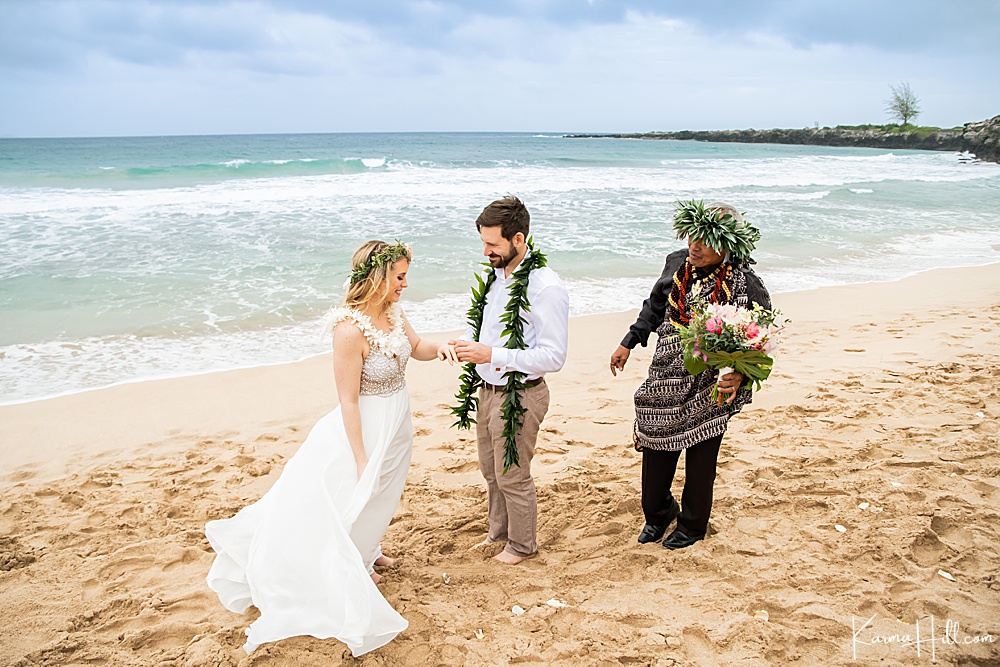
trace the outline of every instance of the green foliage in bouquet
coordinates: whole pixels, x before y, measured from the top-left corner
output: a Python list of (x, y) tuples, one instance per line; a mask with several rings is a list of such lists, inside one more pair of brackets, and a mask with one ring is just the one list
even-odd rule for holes
[(691, 321), (686, 325), (675, 324), (683, 349), (685, 368), (694, 376), (707, 370), (729, 368), (749, 379), (758, 391), (771, 372), (774, 361), (769, 353), (778, 347), (777, 336), (784, 327), (785, 322), (778, 311), (770, 311), (755, 305), (752, 311), (734, 306), (720, 306), (714, 314), (708, 305), (700, 304), (693, 309)]
[(772, 358), (758, 351), (714, 352), (702, 352), (702, 357), (696, 357), (685, 348), (684, 358), (685, 366), (689, 373), (696, 375), (710, 368), (718, 369), (728, 367), (748, 378), (754, 383), (756, 389), (760, 389), (761, 383), (769, 377), (774, 362)]

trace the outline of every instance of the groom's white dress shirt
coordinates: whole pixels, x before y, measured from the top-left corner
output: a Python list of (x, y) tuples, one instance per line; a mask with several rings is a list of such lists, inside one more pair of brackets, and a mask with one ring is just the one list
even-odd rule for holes
[[(506, 339), (501, 336), (506, 326), (500, 320), (510, 299), (509, 288), (514, 279), (505, 277), (504, 269), (494, 269), (497, 276), (487, 296), (479, 342), (492, 348), (491, 362), (477, 365), (477, 372), (485, 382), (495, 385), (505, 385), (504, 372), (513, 371), (525, 373), (527, 381), (561, 369), (566, 361), (568, 340), (568, 294), (558, 274), (547, 266), (530, 272), (527, 294), (531, 310), (523, 313), (525, 350), (505, 348)], [(472, 341), (473, 334), (471, 326), (461, 338)]]

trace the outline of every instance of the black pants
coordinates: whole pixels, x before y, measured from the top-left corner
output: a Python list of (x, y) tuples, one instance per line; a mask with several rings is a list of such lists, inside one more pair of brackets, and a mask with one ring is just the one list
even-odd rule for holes
[[(713, 501), (713, 493), (718, 455), (722, 440), (721, 435), (686, 448), (685, 481), (681, 502), (681, 512), (678, 518), (678, 528), (691, 537), (702, 537), (706, 534)], [(663, 526), (675, 501), (671, 493), (671, 487), (681, 451), (662, 451), (642, 449), (642, 506), (646, 523)]]

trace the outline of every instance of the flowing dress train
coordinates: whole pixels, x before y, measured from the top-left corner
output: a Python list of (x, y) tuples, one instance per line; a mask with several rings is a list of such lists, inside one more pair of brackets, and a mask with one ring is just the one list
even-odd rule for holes
[(375, 560), (381, 555), (379, 544), (397, 507), (404, 487), (412, 450), (412, 428), (404, 372), (411, 349), (403, 333), (398, 310), (393, 309), (393, 332), (386, 334), (373, 328), (367, 317), (357, 311), (342, 309), (333, 310), (332, 326), (345, 319), (355, 322), (368, 338), (371, 350), (363, 365), (359, 402), (364, 446), (369, 461), (360, 479), (345, 431), (340, 407), (323, 417), (285, 467), (276, 483), (264, 496), (229, 519), (208, 522), (205, 533), (217, 555), (206, 580), (227, 609), (241, 614), (251, 605), (258, 607), (261, 616), (246, 629), (248, 654), (261, 644), (299, 635), (340, 639), (356, 657), (386, 644), (407, 627), (407, 622), (389, 605), (369, 576)]

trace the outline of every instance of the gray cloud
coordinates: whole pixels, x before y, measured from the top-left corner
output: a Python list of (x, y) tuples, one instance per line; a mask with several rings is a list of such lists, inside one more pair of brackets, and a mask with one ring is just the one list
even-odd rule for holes
[[(10, 101), (0, 109), (0, 134), (45, 134), (437, 130), (625, 130), (804, 125), (813, 123), (880, 122), (887, 84), (909, 79), (924, 101), (926, 121), (961, 122), (995, 114), (1000, 104), (996, 86), (983, 85), (1000, 67), (998, 50), (982, 36), (997, 24), (997, 3), (867, 2), (670, 2), (540, 1), (397, 2), (89, 0), (42, 1), (0, 0), (0, 97)], [(974, 22), (954, 7), (981, 10)]]
[[(281, 26), (272, 25), (277, 16), (341, 26), (341, 34), (359, 34), (410, 55), (417, 53), (534, 57), (545, 52), (545, 31), (595, 25), (615, 26), (625, 23), (630, 12), (682, 20), (726, 39), (741, 39), (754, 32), (768, 33), (804, 50), (818, 44), (853, 44), (900, 52), (997, 53), (995, 34), (1000, 27), (1000, 4), (992, 0), (961, 0), (952, 4), (931, 0), (859, 1), (770, 0), (762, 2), (716, 0), (655, 2), (650, 0), (444, 1), (377, 0), (368, 2), (331, 2), (319, 0), (292, 0), (264, 2), (132, 0), (5, 0), (0, 5), (0, 68), (42, 71), (75, 68), (87, 53), (100, 53), (128, 63), (165, 66), (182, 64), (193, 54), (235, 55), (243, 65), (269, 71), (291, 71), (296, 59), (278, 68), (272, 55), (278, 50), (295, 52), (295, 35), (281, 36)], [(485, 44), (475, 44), (463, 39), (469, 27), (486, 22), (497, 22), (498, 29)], [(524, 40), (524, 35), (539, 36), (541, 42)]]

